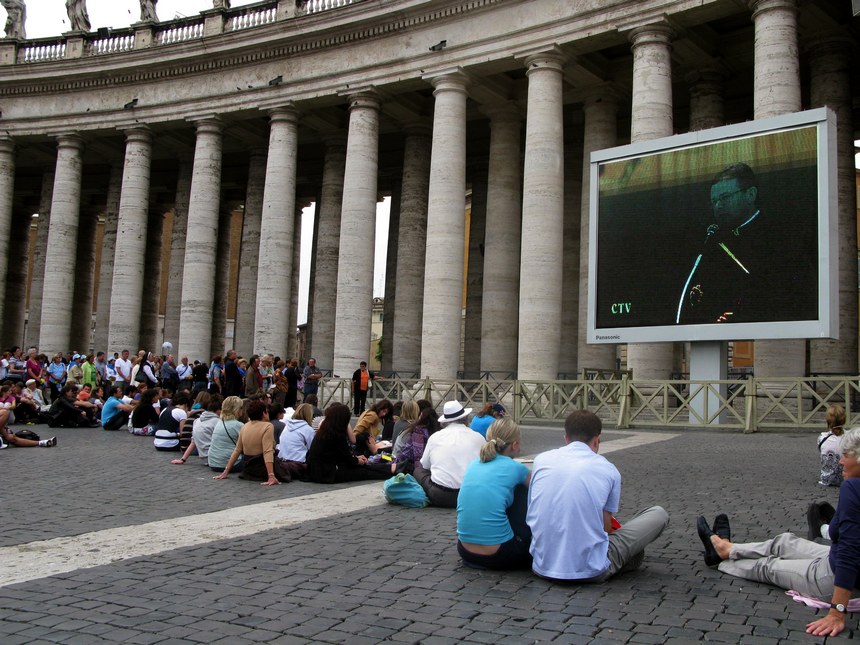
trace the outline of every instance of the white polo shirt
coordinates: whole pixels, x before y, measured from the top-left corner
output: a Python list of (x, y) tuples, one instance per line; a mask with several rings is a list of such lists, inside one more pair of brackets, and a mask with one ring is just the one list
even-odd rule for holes
[(119, 383), (126, 382), (131, 380), (132, 365), (130, 359), (125, 359), (120, 358), (116, 359), (114, 368), (116, 372), (116, 382)]
[(421, 461), (423, 467), (431, 471), (431, 479), (434, 483), (447, 488), (460, 490), (467, 465), (478, 457), (485, 440), (481, 435), (459, 422), (452, 422), (434, 434), (429, 437)]

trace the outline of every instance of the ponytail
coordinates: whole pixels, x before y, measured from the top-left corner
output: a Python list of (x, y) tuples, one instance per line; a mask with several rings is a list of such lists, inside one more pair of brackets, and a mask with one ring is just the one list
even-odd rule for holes
[(480, 451), (480, 460), (484, 463), (491, 461), (499, 454), (503, 453), (506, 448), (513, 443), (520, 440), (520, 431), (515, 421), (509, 418), (502, 418), (493, 422), (487, 430), (486, 440)]

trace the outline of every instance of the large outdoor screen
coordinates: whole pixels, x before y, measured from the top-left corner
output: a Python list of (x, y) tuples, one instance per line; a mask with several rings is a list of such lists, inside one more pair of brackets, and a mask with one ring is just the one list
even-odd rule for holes
[(836, 278), (836, 209), (835, 116), (825, 108), (594, 152), (591, 157), (591, 196), (589, 270), (588, 342), (598, 343), (836, 337), (838, 294)]

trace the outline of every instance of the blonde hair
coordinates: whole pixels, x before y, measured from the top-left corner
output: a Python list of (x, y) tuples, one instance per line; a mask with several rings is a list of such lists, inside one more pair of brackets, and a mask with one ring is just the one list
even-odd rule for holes
[(244, 414), (244, 404), (241, 398), (234, 396), (230, 396), (223, 399), (221, 410), (221, 420), (230, 420), (237, 419)]
[(399, 419), (406, 421), (414, 421), (418, 419), (421, 411), (416, 401), (412, 400), (407, 400), (402, 405), (400, 416)]
[(832, 405), (827, 409), (826, 416), (826, 421), (828, 428), (834, 435), (839, 436), (843, 435), (843, 429), (846, 419), (846, 414), (844, 408), (839, 405)]
[(306, 403), (302, 403), (296, 407), (292, 419), (296, 420), (301, 419), (305, 421), (306, 423), (311, 424), (313, 419), (313, 406)]
[(521, 435), (519, 427), (515, 421), (511, 418), (502, 418), (495, 421), (489, 426), (486, 436), (486, 441), (480, 451), (480, 458), (481, 462), (488, 462), (492, 460), (514, 442), (520, 441)]

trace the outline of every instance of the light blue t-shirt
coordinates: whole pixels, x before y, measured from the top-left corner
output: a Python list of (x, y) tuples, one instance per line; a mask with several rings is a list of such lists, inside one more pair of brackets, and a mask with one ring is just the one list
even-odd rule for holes
[(476, 416), (472, 419), (469, 428), (485, 437), (489, 427), (496, 419), (491, 413), (484, 416)]
[(534, 572), (542, 576), (559, 579), (584, 579), (598, 576), (609, 567), (608, 553), (608, 535), (604, 529), (603, 512), (617, 513), (621, 495), (621, 478), (617, 468), (602, 456), (595, 453), (584, 443), (576, 441), (563, 447), (540, 454), (535, 460), (530, 483), (527, 520), (532, 532), (531, 552)]
[(514, 487), (525, 482), (529, 474), (529, 469), (523, 464), (503, 455), (499, 455), (489, 462), (482, 462), (478, 459), (471, 462), (467, 467), (461, 488), (458, 495), (457, 510), (457, 525), (458, 537), (461, 542), (483, 545), (497, 545), (511, 540), (514, 536), (505, 510), (513, 503)]
[(104, 402), (101, 413), (101, 422), (103, 426), (110, 421), (118, 412), (118, 405), (123, 401), (113, 396), (111, 396)]

